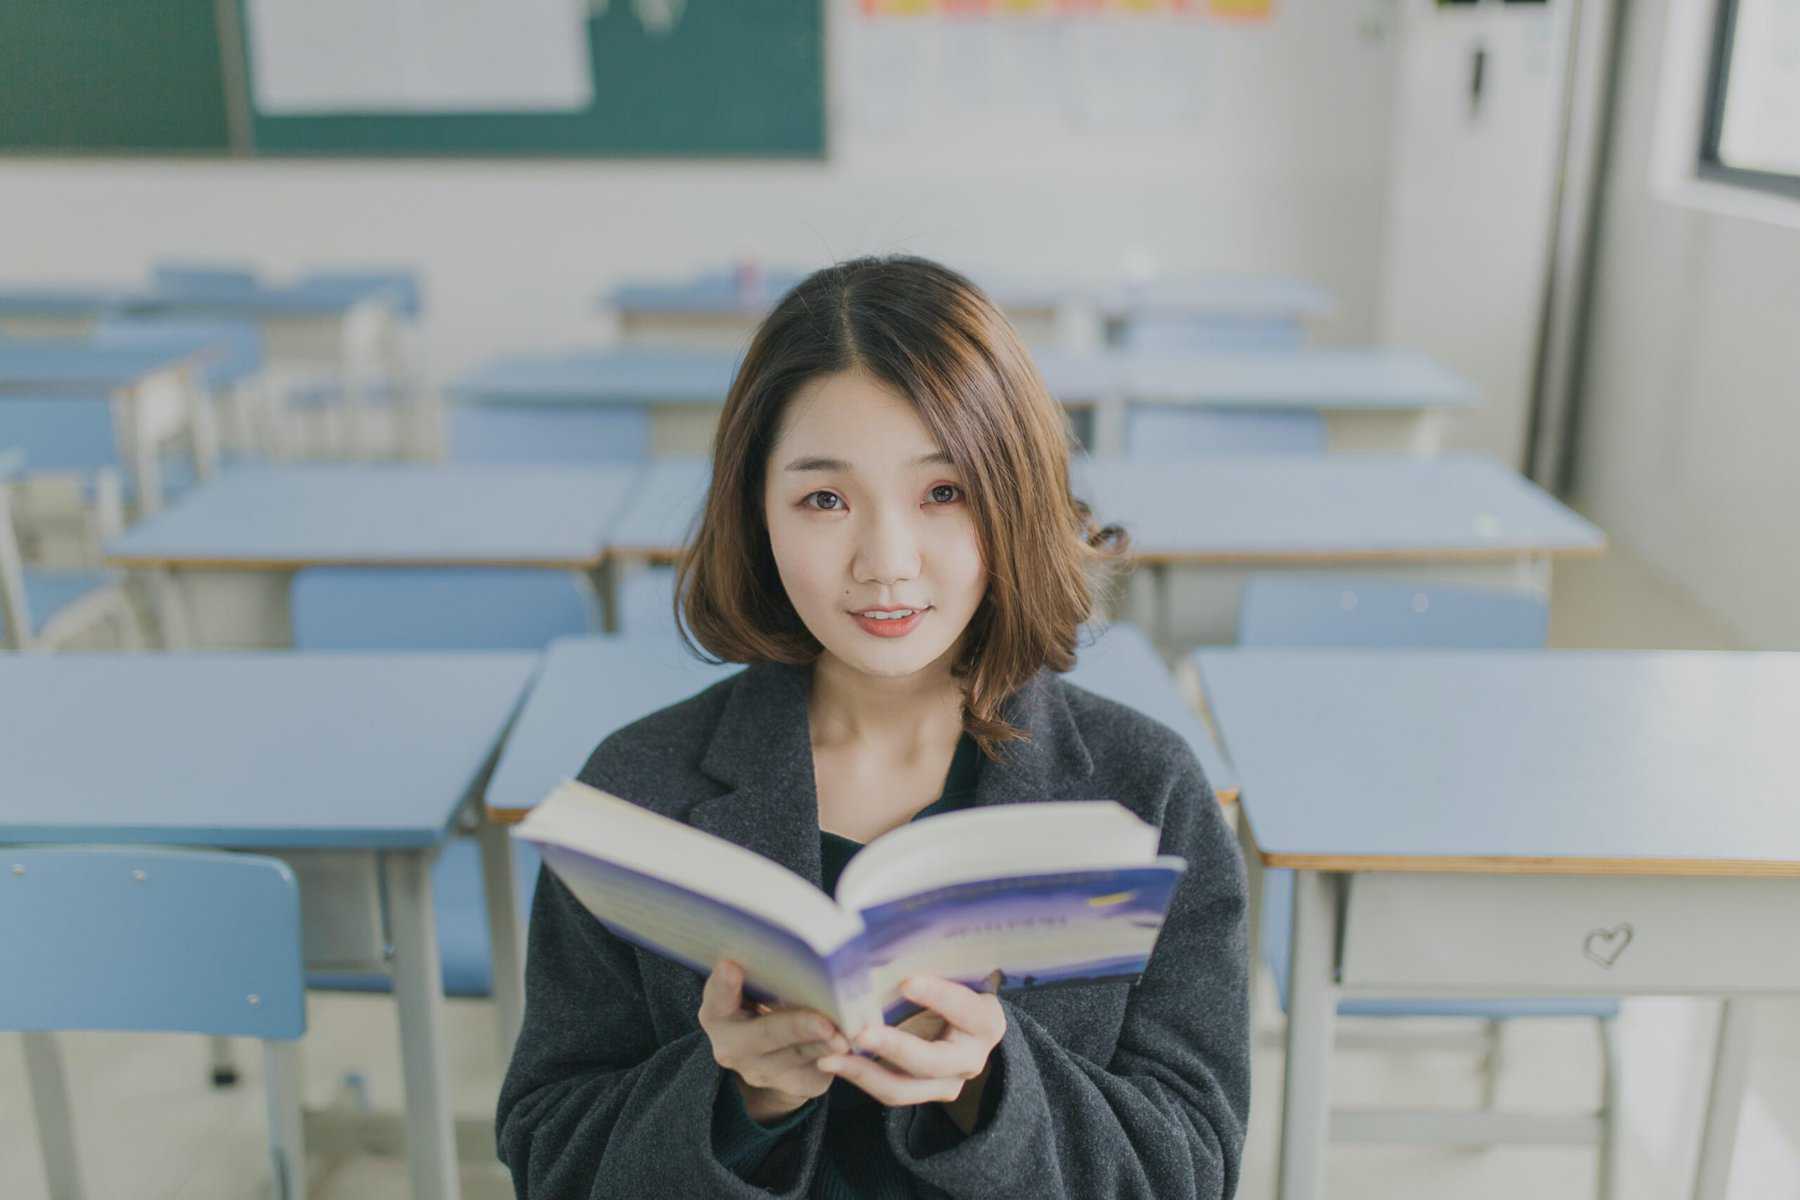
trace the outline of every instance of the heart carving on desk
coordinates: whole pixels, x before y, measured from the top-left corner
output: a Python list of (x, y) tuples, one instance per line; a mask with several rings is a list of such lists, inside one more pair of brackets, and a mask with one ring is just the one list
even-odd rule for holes
[(1587, 934), (1583, 944), (1583, 953), (1588, 959), (1605, 968), (1611, 969), (1634, 938), (1634, 927), (1628, 923), (1622, 923), (1610, 929), (1594, 929)]

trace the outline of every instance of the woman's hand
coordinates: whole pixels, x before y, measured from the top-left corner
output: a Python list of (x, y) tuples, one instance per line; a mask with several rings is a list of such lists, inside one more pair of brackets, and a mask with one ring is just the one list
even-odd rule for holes
[(827, 1053), (849, 1053), (849, 1043), (830, 1018), (812, 1009), (771, 1009), (759, 1004), (754, 1011), (745, 1008), (742, 995), (743, 971), (737, 963), (721, 960), (707, 980), (698, 1019), (711, 1042), (715, 1062), (732, 1074), (753, 1120), (766, 1124), (790, 1113), (829, 1089), (833, 1077), (816, 1068), (816, 1060)]
[[(925, 1009), (895, 1027), (872, 1026), (858, 1036), (857, 1046), (880, 1055), (881, 1063), (838, 1051), (813, 1063), (816, 1069), (849, 1080), (883, 1104), (899, 1107), (939, 1101), (964, 1134), (972, 1132), (988, 1076), (990, 1053), (1003, 1037), (1007, 1024), (998, 996), (936, 977), (920, 976), (905, 981), (901, 995)], [(998, 987), (998, 972), (988, 977), (986, 987)]]

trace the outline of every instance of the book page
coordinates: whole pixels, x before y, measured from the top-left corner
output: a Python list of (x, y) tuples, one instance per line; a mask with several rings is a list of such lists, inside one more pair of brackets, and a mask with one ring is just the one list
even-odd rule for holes
[(515, 835), (542, 845), (558, 844), (715, 900), (790, 931), (822, 958), (862, 930), (861, 918), (844, 911), (808, 881), (757, 853), (577, 781), (565, 781), (529, 814)]
[(888, 1024), (904, 1019), (914, 1008), (899, 996), (899, 984), (914, 974), (939, 976), (979, 991), (989, 974), (999, 971), (998, 990), (1007, 991), (1139, 975), (1146, 966), (1186, 863), (1178, 857), (1164, 856), (1153, 864), (1017, 877), (1003, 881), (955, 884), (864, 910), (866, 929), (855, 945), (858, 968), (867, 972), (871, 1003), (881, 1009)]
[(852, 858), (840, 877), (835, 894), (842, 909), (855, 913), (890, 901), (952, 884), (1034, 874), (1048, 874), (1124, 864), (1147, 865), (1156, 857), (1161, 832), (1114, 801), (1058, 802), (993, 806), (959, 811), (913, 821), (876, 839)]

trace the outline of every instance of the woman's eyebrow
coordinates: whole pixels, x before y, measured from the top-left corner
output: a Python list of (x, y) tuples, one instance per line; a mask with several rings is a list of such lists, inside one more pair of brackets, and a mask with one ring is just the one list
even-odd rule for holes
[[(853, 472), (855, 468), (847, 460), (818, 456), (806, 456), (794, 460), (785, 466), (784, 471), (816, 471)], [(914, 458), (912, 465), (954, 465), (950, 453), (943, 451), (937, 451)]]

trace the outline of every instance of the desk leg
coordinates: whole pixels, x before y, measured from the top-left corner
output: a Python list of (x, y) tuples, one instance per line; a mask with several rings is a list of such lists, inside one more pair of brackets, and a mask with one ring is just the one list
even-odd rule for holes
[(1694, 1200), (1725, 1200), (1742, 1105), (1747, 1082), (1753, 1023), (1751, 1000), (1734, 998), (1723, 1001), (1712, 1076), (1693, 1189)]
[(457, 1200), (459, 1186), (443, 1036), (444, 1014), (441, 961), (432, 900), (431, 852), (398, 852), (382, 854), (381, 860), (391, 911), (394, 949), (393, 980), (397, 1003), (406, 1105), (407, 1152), (414, 1200)]
[(65, 1076), (58, 1047), (53, 1034), (45, 1032), (27, 1032), (22, 1035), (29, 1090), (33, 1104), (50, 1195), (58, 1200), (80, 1200), (84, 1195), (80, 1181)]
[(1335, 977), (1335, 946), (1340, 890), (1335, 877), (1312, 871), (1295, 871), (1290, 967), (1290, 995), (1279, 1164), (1279, 1200), (1323, 1200), (1330, 1117), (1330, 1063), (1339, 990)]
[(1246, 872), (1247, 898), (1247, 940), (1248, 956), (1247, 971), (1249, 1010), (1253, 1024), (1259, 1011), (1261, 951), (1261, 909), (1264, 872), (1260, 856), (1249, 828), (1249, 821), (1240, 803), (1236, 810), (1236, 833)]
[(1173, 627), (1174, 623), (1172, 577), (1173, 569), (1169, 563), (1158, 562), (1152, 566), (1154, 616), (1153, 636), (1158, 653), (1168, 654), (1173, 651)]
[(620, 582), (623, 563), (609, 552), (604, 560), (589, 573), (589, 580), (597, 595), (601, 610), (602, 632), (610, 634), (619, 632), (621, 624), (621, 591)]
[(511, 842), (507, 827), (485, 820), (477, 832), (481, 855), (492, 954), (493, 990), (496, 1003), (502, 1068), (509, 1062), (523, 1019), (523, 962), (521, 928)]

